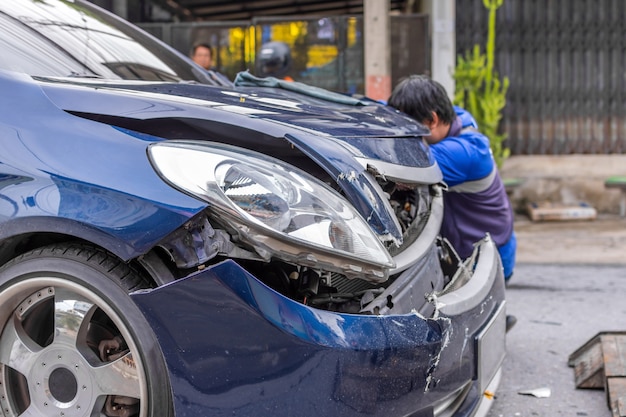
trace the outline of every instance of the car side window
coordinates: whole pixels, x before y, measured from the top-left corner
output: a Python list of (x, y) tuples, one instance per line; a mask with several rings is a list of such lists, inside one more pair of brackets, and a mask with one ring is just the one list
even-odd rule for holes
[(0, 68), (6, 70), (26, 73), (31, 75), (48, 76), (66, 76), (88, 70), (74, 59), (71, 55), (59, 50), (57, 46), (48, 40), (21, 23), (1, 14), (0, 15), (0, 50), (2, 50), (2, 59), (0, 59)]
[(72, 77), (175, 82), (182, 81), (192, 81), (210, 84), (216, 84), (211, 78), (194, 67), (193, 63), (139, 30), (126, 24), (115, 16), (104, 13), (94, 13), (89, 4), (62, 2), (1, 2), (0, 7), (0, 49), (2, 53), (0, 69), (21, 72), (35, 76)]

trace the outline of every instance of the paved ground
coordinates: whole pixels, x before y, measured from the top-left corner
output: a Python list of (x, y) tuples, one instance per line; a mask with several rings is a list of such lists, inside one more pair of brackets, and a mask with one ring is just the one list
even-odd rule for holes
[[(516, 316), (518, 320), (507, 336), (507, 356), (504, 363), (502, 380), (488, 417), (611, 417), (604, 390), (579, 389), (575, 387), (574, 369), (568, 366), (568, 357), (600, 332), (626, 331), (626, 268), (622, 265), (611, 265), (519, 264), (513, 279), (507, 288), (507, 312)], [(525, 392), (546, 393), (546, 397), (521, 394)]]
[(626, 219), (618, 216), (605, 214), (594, 220), (539, 222), (534, 222), (525, 216), (516, 216), (515, 228), (518, 239), (518, 248), (517, 259), (518, 263), (597, 264), (621, 264), (626, 265)]
[[(516, 316), (519, 321), (507, 336), (507, 351), (501, 384), (488, 417), (543, 417), (568, 416), (610, 417), (611, 413), (606, 402), (606, 393), (602, 390), (576, 389), (574, 379), (574, 373), (567, 363), (569, 355), (601, 331), (626, 331), (626, 220), (614, 215), (606, 215), (592, 221), (581, 221), (538, 223), (530, 221), (527, 217), (516, 218), (516, 232), (518, 236), (518, 262), (515, 273), (507, 289), (507, 312)], [(547, 398), (521, 394), (525, 391), (548, 394)]]

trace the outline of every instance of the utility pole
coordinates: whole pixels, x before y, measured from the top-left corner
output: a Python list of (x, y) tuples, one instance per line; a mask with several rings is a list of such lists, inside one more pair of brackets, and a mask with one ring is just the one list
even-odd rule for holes
[(112, 12), (117, 15), (125, 19), (128, 19), (128, 1), (126, 0), (113, 0), (112, 8)]
[(387, 100), (391, 94), (391, 64), (389, 20), (389, 16), (390, 0), (364, 0), (364, 58), (365, 80), (365, 95), (376, 100)]
[(453, 75), (456, 64), (456, 58), (455, 5), (455, 0), (427, 0), (424, 5), (424, 11), (430, 15), (431, 19), (431, 68), (432, 74), (431, 78), (437, 81), (444, 86), (450, 98), (453, 99), (455, 88), (455, 84)]

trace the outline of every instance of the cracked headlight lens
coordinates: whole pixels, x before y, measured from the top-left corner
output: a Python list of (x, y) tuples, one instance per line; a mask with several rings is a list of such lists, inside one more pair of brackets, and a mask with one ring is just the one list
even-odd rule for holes
[(149, 149), (149, 155), (154, 167), (163, 178), (174, 186), (211, 204), (212, 209), (239, 231), (240, 236), (262, 253), (265, 249), (278, 258), (319, 267), (326, 267), (352, 275), (361, 274), (372, 275), (377, 281), (386, 278), (388, 269), (394, 265), (393, 260), (366, 222), (340, 194), (310, 175), (279, 160), (251, 151), (222, 144), (194, 141), (170, 141), (152, 144)]

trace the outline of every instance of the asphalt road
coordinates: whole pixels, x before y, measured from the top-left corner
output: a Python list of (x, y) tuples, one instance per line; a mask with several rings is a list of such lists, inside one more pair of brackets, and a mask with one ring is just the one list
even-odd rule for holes
[[(604, 390), (588, 390), (575, 388), (574, 371), (567, 364), (569, 355), (600, 332), (626, 331), (626, 224), (626, 219), (614, 219), (586, 224), (524, 224), (519, 229), (518, 238), (521, 242), (516, 271), (507, 289), (507, 313), (517, 316), (517, 323), (507, 336), (507, 356), (504, 364), (502, 380), (488, 417), (573, 416), (610, 417), (611, 413), (608, 407)], [(520, 393), (526, 392), (550, 394), (544, 397)]]

